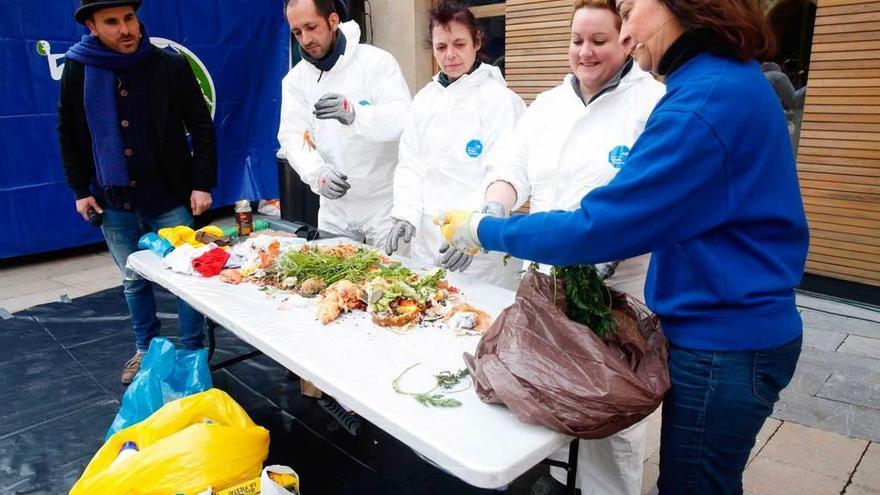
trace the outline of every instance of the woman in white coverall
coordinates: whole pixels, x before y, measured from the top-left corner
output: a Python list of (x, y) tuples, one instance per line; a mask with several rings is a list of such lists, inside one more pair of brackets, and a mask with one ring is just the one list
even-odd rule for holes
[(315, 193), (321, 195), (318, 228), (376, 246), (383, 242), (391, 225), (389, 218), (392, 199), (392, 179), (397, 160), (398, 141), (409, 112), (410, 93), (397, 62), (391, 54), (373, 46), (359, 43), (361, 28), (353, 21), (341, 23), (335, 11), (327, 13), (332, 2), (289, 2), (285, 11), (292, 30), (301, 45), (303, 60), (291, 69), (282, 82), (282, 101), (278, 139), (281, 146), (278, 156), (283, 156)]
[[(401, 136), (398, 165), (394, 179), (393, 226), (386, 240), (386, 251), (389, 255), (404, 245), (400, 242), (411, 242), (410, 255), (413, 260), (432, 265), (441, 265), (451, 270), (468, 270), (468, 275), (502, 287), (515, 288), (520, 278), (521, 262), (505, 263), (501, 253), (469, 255), (443, 244), (439, 230), (433, 224), (434, 217), (442, 210), (454, 208), (477, 208), (482, 202), (487, 157), (498, 150), (496, 144), (503, 133), (510, 131), (526, 107), (521, 98), (508, 89), (499, 68), (476, 60), (482, 42), (476, 20), (468, 8), (455, 2), (443, 2), (431, 10), (429, 26), (430, 41), (441, 72), (414, 97), (411, 120)], [(503, 216), (504, 211), (487, 211), (483, 211)]]
[[(577, 209), (583, 196), (593, 189), (607, 184), (624, 165), (629, 150), (640, 134), (656, 102), (664, 95), (665, 87), (629, 60), (619, 41), (621, 20), (606, 0), (575, 0), (569, 56), (571, 71), (560, 85), (539, 95), (519, 121), (514, 132), (505, 136), (500, 144), (505, 153), (492, 156), (485, 200), (499, 202), (507, 209), (517, 208), (529, 198), (531, 212)], [(645, 427), (644, 421), (606, 439), (581, 441), (579, 449), (578, 484), (584, 495), (638, 495), (641, 490)], [(606, 283), (643, 301), (649, 254), (621, 261)], [(551, 471), (557, 481), (542, 480), (543, 487), (536, 493), (551, 493), (561, 489), (565, 474), (560, 468)], [(567, 451), (561, 458), (557, 452), (552, 458), (567, 459)]]

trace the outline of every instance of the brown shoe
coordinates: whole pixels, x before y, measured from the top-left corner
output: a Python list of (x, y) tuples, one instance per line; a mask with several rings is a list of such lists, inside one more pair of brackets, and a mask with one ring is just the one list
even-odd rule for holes
[(121, 377), (121, 383), (124, 385), (129, 385), (140, 369), (142, 359), (144, 354), (140, 353), (136, 353), (129, 361), (127, 361), (123, 369)]

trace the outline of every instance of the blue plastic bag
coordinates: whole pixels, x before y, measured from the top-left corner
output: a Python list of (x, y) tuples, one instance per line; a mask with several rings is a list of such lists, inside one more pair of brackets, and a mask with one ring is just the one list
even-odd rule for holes
[(168, 402), (213, 388), (206, 349), (192, 350), (176, 349), (173, 343), (165, 338), (157, 337), (152, 340), (149, 348), (143, 359), (140, 370), (131, 383), (123, 396), (121, 408), (105, 436), (105, 441), (115, 433), (145, 419)]
[(138, 242), (138, 248), (144, 250), (148, 249), (160, 257), (163, 258), (175, 249), (171, 243), (154, 232), (148, 232), (141, 237)]

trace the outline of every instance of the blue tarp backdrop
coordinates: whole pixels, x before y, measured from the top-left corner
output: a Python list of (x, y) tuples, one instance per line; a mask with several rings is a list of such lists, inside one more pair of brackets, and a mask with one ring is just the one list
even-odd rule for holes
[[(280, 82), (289, 65), (289, 32), (283, 14), (283, 0), (144, 0), (138, 14), (156, 45), (186, 55), (213, 110), (218, 146), (218, 187), (213, 191), (215, 207), (227, 205), (240, 198), (259, 199), (279, 196), (275, 157), (280, 106)], [(74, 197), (64, 182), (56, 126), (56, 117), (60, 75), (64, 61), (63, 55), (87, 30), (75, 22), (72, 15), (81, 2), (74, 0), (1, 0), (0, 5), (0, 185), (0, 259), (76, 246), (102, 241), (100, 231), (81, 219), (74, 209)]]

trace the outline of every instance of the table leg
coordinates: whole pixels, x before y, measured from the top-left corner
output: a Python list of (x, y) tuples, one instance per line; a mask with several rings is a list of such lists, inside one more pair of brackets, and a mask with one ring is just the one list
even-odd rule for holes
[(215, 322), (209, 318), (206, 318), (206, 323), (208, 342), (208, 361), (210, 362), (216, 349), (216, 345), (215, 330), (217, 326), (216, 322)]
[(569, 450), (569, 456), (567, 470), (567, 485), (566, 492), (572, 495), (577, 495), (576, 483), (577, 477), (577, 466), (578, 458), (579, 440), (575, 439), (570, 443)]
[[(253, 358), (263, 354), (260, 350), (255, 350), (248, 353), (214, 364), (210, 364), (211, 371), (216, 371)], [(215, 333), (217, 326), (216, 322), (206, 317), (206, 322), (208, 342), (208, 361), (210, 362), (216, 349), (216, 338)]]

